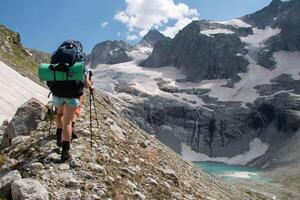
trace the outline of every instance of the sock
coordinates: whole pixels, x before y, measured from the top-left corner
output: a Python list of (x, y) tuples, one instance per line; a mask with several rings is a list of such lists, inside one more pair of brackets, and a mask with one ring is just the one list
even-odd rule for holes
[(56, 135), (60, 135), (61, 137), (62, 133), (62, 128), (57, 128), (56, 131)]
[(56, 131), (56, 142), (58, 147), (62, 146), (61, 145), (62, 130), (62, 128), (57, 128)]

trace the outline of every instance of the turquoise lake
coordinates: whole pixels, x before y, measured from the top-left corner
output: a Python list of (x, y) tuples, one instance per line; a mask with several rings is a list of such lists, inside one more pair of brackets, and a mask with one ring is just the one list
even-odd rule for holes
[(279, 186), (278, 185), (268, 178), (263, 176), (263, 174), (264, 170), (258, 168), (243, 166), (233, 165), (229, 165), (221, 163), (213, 162), (194, 162), (194, 164), (209, 174), (216, 177), (221, 178), (227, 181), (233, 181), (236, 179), (240, 179), (252, 181), (259, 184), (267, 184), (275, 186)]

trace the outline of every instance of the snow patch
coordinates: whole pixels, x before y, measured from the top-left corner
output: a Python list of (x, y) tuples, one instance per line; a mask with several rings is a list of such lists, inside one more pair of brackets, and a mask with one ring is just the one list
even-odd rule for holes
[(251, 25), (246, 23), (243, 21), (239, 19), (230, 19), (232, 20), (222, 21), (216, 21), (216, 23), (218, 23), (226, 25), (231, 25), (236, 27), (247, 28), (251, 27)]
[(181, 154), (183, 158), (189, 161), (207, 161), (220, 162), (232, 165), (245, 165), (252, 160), (263, 155), (267, 152), (268, 148), (268, 144), (264, 143), (258, 138), (254, 138), (249, 144), (249, 151), (248, 151), (244, 153), (230, 158), (226, 157), (216, 157), (214, 158), (202, 153), (198, 153), (192, 150), (191, 147), (184, 143), (181, 144), (182, 150), (181, 149)]
[(257, 46), (260, 44), (261, 44), (266, 41), (273, 36), (275, 36), (281, 32), (281, 29), (279, 28), (274, 29), (270, 27), (266, 27), (265, 29), (261, 29), (255, 28), (253, 30), (253, 34), (249, 35), (246, 37), (241, 37), (241, 40), (244, 42)]
[(226, 29), (208, 29), (210, 30), (206, 30), (199, 32), (202, 34), (206, 34), (204, 35), (210, 36), (216, 34), (234, 34), (234, 32), (230, 30)]
[[(185, 77), (177, 68), (168, 66), (164, 67), (156, 68), (151, 68), (141, 67), (137, 65), (148, 56), (144, 53), (152, 50), (148, 48), (139, 48), (135, 50), (128, 53), (134, 58), (134, 60), (129, 62), (112, 65), (106, 65), (102, 64), (97, 66), (96, 70), (93, 70), (94, 74), (94, 82), (97, 87), (102, 89), (117, 96), (114, 90), (116, 84), (126, 84), (142, 92), (146, 93), (150, 95), (157, 95), (168, 99), (172, 99), (189, 105), (194, 107), (199, 106), (201, 107), (205, 104), (202, 100), (195, 95), (182, 93), (168, 93), (160, 90), (157, 84), (158, 83), (158, 79), (162, 79), (167, 82), (171, 86), (176, 86), (176, 79), (184, 79)], [(206, 109), (208, 108), (202, 107)]]
[(2, 62), (0, 61), (1, 74), (0, 79), (0, 90), (2, 95), (0, 97), (0, 105), (1, 109), (0, 116), (0, 124), (2, 124), (4, 120), (11, 120), (17, 109), (21, 105), (33, 97), (37, 99), (46, 104), (48, 100), (47, 96), (49, 92), (48, 90), (42, 87), (31, 80), (23, 76)]

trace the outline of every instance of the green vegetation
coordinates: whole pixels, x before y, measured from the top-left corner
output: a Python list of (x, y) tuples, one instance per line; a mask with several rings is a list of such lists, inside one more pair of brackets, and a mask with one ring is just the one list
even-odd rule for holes
[(5, 163), (6, 159), (6, 157), (4, 155), (0, 154), (0, 167)]
[(0, 24), (0, 60), (1, 60), (20, 73), (33, 79), (37, 81), (37, 73), (38, 63), (37, 63), (32, 59), (30, 55), (23, 47), (20, 40), (20, 35), (10, 30), (4, 26)]

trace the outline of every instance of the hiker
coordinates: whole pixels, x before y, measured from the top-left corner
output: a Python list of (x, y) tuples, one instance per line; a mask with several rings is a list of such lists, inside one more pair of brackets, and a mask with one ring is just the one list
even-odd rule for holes
[[(89, 75), (88, 71), (84, 65), (83, 72), (84, 80), (72, 80), (56, 81), (58, 80), (51, 81), (47, 81), (47, 85), (48, 85), (53, 95), (53, 99), (52, 102), (56, 109), (57, 114), (55, 122), (56, 122), (56, 143), (58, 147), (62, 147), (61, 157), (61, 161), (67, 161), (71, 157), (70, 152), (70, 147), (72, 131), (72, 122), (74, 118), (76, 111), (80, 105), (80, 98), (82, 98), (84, 88), (92, 88), (92, 84), (89, 79)], [(52, 54), (51, 59), (51, 64), (67, 63), (69, 67), (70, 66), (74, 66), (75, 62), (79, 62), (84, 61), (85, 57), (84, 53), (82, 51), (82, 44), (78, 41), (69, 40), (62, 43), (56, 51)], [(66, 72), (68, 75), (69, 71)]]

